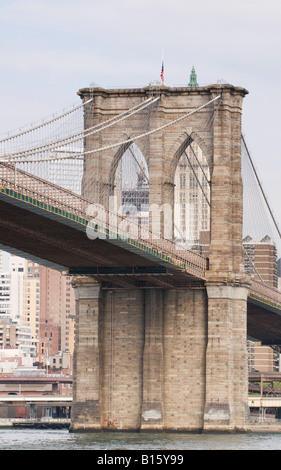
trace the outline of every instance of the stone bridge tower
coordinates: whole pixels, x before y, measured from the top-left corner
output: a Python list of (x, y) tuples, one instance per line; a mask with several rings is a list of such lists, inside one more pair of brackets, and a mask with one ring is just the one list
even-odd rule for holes
[[(144, 136), (137, 143), (146, 160), (149, 171), (149, 205), (174, 204), (174, 176), (180, 157), (193, 141), (202, 149), (209, 166), (211, 184), (209, 269), (201, 286), (188, 289), (113, 290), (107, 291), (91, 277), (79, 277), (74, 281), (77, 303), (76, 342), (74, 363), (74, 401), (72, 415), (72, 429), (102, 429), (109, 426), (126, 430), (243, 430), (247, 427), (248, 407), (247, 355), (246, 334), (248, 280), (244, 273), (242, 237), (241, 120), (243, 98), (248, 93), (244, 88), (228, 85), (204, 87), (169, 88), (164, 86), (139, 89), (111, 90), (96, 88), (80, 90), (78, 94), (85, 101), (93, 96), (93, 102), (87, 105), (85, 113), (85, 129), (115, 117), (151, 98), (156, 99), (151, 106), (125, 120), (85, 139), (85, 160), (83, 184), (83, 194), (89, 200), (107, 207), (114, 188), (114, 177), (117, 165), (128, 146), (128, 139), (132, 141), (140, 134), (161, 127), (161, 131)], [(208, 106), (169, 127), (163, 126), (210, 102)], [(107, 151), (89, 152), (107, 146)], [(160, 229), (164, 231), (164, 222), (160, 216)], [(111, 144), (122, 142), (117, 148)]]

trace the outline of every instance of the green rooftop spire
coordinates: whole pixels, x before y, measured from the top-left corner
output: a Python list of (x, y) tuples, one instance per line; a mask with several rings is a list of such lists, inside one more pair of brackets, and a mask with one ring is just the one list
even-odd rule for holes
[(198, 86), (197, 77), (194, 66), (193, 65), (192, 70), (190, 76), (190, 81), (188, 85), (188, 86), (192, 87), (196, 87)]

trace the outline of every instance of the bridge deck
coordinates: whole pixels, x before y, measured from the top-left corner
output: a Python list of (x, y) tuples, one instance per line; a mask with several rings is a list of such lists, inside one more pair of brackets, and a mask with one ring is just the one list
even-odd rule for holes
[[(69, 271), (71, 275), (85, 274), (93, 276), (103, 282), (103, 288), (124, 287), (133, 289), (156, 288), (176, 289), (185, 288), (204, 288), (205, 273), (208, 268), (208, 260), (192, 250), (182, 250), (172, 241), (161, 238), (155, 239), (150, 231), (145, 238), (131, 237), (118, 229), (118, 225), (125, 219), (116, 215), (116, 227), (108, 226), (104, 221), (92, 223), (91, 218), (87, 213), (87, 208), (91, 203), (80, 196), (46, 181), (22, 171), (17, 170), (16, 177), (14, 165), (0, 164), (0, 213), (2, 229), (0, 235), (0, 241), (2, 248), (56, 269)], [(269, 344), (281, 344), (281, 292), (253, 280), (248, 299), (248, 334), (254, 338), (260, 339)], [(90, 226), (92, 234), (97, 233), (99, 238), (91, 239), (86, 235), (86, 231)]]

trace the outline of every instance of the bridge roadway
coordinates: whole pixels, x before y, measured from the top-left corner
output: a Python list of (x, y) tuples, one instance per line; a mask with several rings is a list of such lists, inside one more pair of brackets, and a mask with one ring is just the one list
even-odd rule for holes
[[(73, 400), (71, 396), (66, 397), (57, 395), (40, 396), (36, 395), (6, 395), (0, 396), (0, 406), (7, 405), (17, 406), (30, 405), (55, 406), (71, 406)], [(281, 408), (281, 397), (264, 397), (259, 395), (255, 396), (253, 395), (248, 397), (248, 402), (249, 408)]]
[(48, 405), (57, 406), (70, 406), (72, 403), (72, 396), (48, 395), (30, 395), (21, 394), (17, 395), (0, 395), (0, 406), (6, 404), (15, 406), (19, 405), (28, 404), (40, 404), (48, 406)]
[(54, 385), (59, 384), (72, 384), (73, 380), (72, 376), (57, 376), (53, 375), (39, 376), (12, 376), (5, 374), (0, 374), (0, 384), (50, 384)]
[(0, 384), (41, 384), (72, 384), (72, 378), (69, 374), (69, 376), (62, 375), (58, 376), (54, 375), (36, 376), (32, 377), (24, 376), (25, 377), (17, 376), (12, 376), (4, 374), (0, 374)]
[[(169, 289), (204, 288), (205, 273), (208, 268), (208, 260), (197, 253), (188, 250), (180, 251), (173, 241), (162, 239), (153, 239), (153, 234), (148, 231), (145, 238), (131, 237), (119, 228), (124, 224), (124, 218), (106, 212), (107, 217), (112, 219), (110, 227), (102, 221), (92, 223), (91, 216), (87, 214), (87, 208), (91, 203), (80, 196), (35, 176), (20, 170), (15, 171), (15, 166), (1, 163), (0, 168), (0, 215), (1, 221), (0, 248), (57, 270), (66, 271), (71, 275), (89, 275), (102, 282), (103, 289), (121, 288), (136, 289), (162, 288)], [(261, 341), (265, 344), (281, 344), (281, 292), (253, 280), (248, 299), (248, 336)], [(92, 239), (94, 235), (100, 237)]]
[[(21, 384), (64, 384), (62, 383), (73, 384), (73, 376), (56, 375), (34, 376), (33, 377), (27, 376), (14, 376), (6, 374), (0, 374), (0, 384), (12, 384), (16, 385)], [(281, 383), (281, 372), (261, 372), (257, 371), (255, 372), (250, 372), (248, 375), (249, 383), (269, 383), (276, 382)], [(280, 397), (281, 395), (281, 388), (280, 390)]]
[[(73, 380), (71, 376), (56, 376), (52, 375), (40, 376), (26, 376), (22, 377), (20, 376), (12, 376), (5, 374), (0, 374), (0, 385), (28, 385), (32, 384), (41, 385), (52, 385), (52, 393), (56, 393), (58, 390), (58, 384), (72, 384)], [(0, 391), (0, 401), (1, 399), (1, 394), (4, 393)]]

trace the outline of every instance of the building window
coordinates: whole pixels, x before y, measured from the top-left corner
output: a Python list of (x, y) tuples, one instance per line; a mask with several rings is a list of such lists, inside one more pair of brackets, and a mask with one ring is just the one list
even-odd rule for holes
[(186, 187), (186, 175), (185, 173), (181, 173), (180, 176), (180, 189), (185, 189)]

